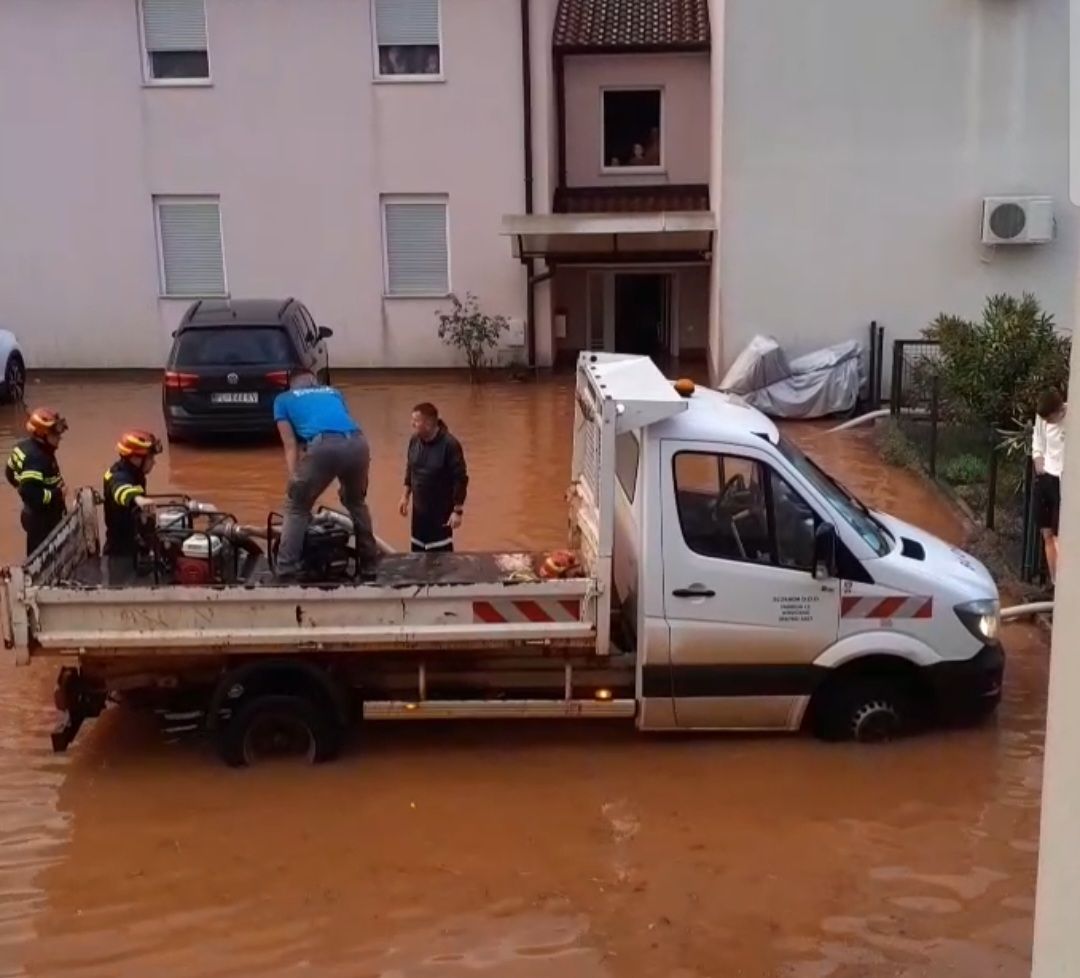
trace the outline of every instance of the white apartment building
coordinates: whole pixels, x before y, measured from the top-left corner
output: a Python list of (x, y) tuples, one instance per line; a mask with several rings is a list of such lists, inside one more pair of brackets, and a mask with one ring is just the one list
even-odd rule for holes
[[(913, 337), (939, 310), (975, 315), (989, 292), (1033, 291), (1062, 324), (1071, 324), (1077, 241), (1067, 197), (1067, 0), (828, 0), (137, 0), (2, 0), (0, 18), (0, 322), (16, 330), (37, 367), (157, 367), (176, 321), (195, 297), (296, 295), (335, 333), (332, 355), (337, 366), (422, 367), (456, 362), (436, 336), (436, 314), (450, 293), (475, 293), (484, 309), (515, 321), (508, 340), (542, 367), (587, 347), (707, 357), (718, 372), (755, 332), (773, 333), (795, 353), (856, 336), (876, 319), (895, 337)], [(983, 199), (1017, 197), (1039, 245), (984, 244)]]

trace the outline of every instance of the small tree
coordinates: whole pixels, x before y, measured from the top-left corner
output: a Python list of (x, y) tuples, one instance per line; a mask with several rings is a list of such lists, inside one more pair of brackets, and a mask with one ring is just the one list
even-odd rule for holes
[(438, 311), (438, 337), (446, 344), (460, 351), (464, 356), (472, 380), (476, 381), (481, 370), (490, 364), (490, 352), (497, 347), (501, 334), (510, 328), (506, 317), (487, 315), (480, 310), (477, 298), (471, 293), (466, 293), (464, 301), (454, 294), (449, 297), (453, 307), (450, 312)]
[(1040, 391), (1048, 389), (1066, 390), (1072, 341), (1055, 330), (1052, 316), (1044, 313), (1033, 295), (1026, 293), (1019, 299), (1004, 294), (988, 298), (980, 321), (972, 322), (942, 313), (924, 332), (925, 337), (940, 343), (941, 356), (934, 366), (944, 404), (963, 420), (980, 421), (1002, 431), (1015, 429), (1018, 420), (1032, 417)]

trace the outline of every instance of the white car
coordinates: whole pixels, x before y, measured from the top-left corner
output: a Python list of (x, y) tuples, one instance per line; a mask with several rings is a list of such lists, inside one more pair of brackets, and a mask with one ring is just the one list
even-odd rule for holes
[(16, 336), (10, 330), (0, 329), (0, 368), (4, 371), (0, 375), (0, 402), (21, 402), (25, 394), (26, 368), (24, 356)]

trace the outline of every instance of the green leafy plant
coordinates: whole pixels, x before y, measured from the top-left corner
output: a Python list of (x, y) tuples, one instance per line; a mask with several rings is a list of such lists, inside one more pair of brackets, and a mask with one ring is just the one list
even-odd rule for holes
[(453, 308), (448, 312), (441, 310), (437, 311), (439, 340), (456, 349), (464, 356), (472, 380), (477, 380), (481, 371), (491, 363), (491, 352), (497, 347), (501, 335), (509, 329), (509, 322), (505, 317), (488, 315), (481, 310), (476, 296), (471, 293), (466, 293), (464, 300), (453, 294), (449, 297)]
[(1065, 390), (1067, 383), (1071, 339), (1055, 330), (1052, 316), (1044, 312), (1033, 295), (1026, 293), (1020, 298), (1001, 294), (989, 297), (980, 320), (973, 323), (956, 316), (941, 314), (924, 332), (925, 337), (940, 344), (940, 359), (933, 364), (942, 399), (951, 414), (959, 418), (983, 422), (999, 430), (1012, 430), (1017, 419), (1032, 417), (1039, 393), (1048, 389)]
[(888, 465), (899, 468), (915, 468), (918, 464), (918, 454), (915, 448), (894, 420), (890, 418), (877, 426), (876, 437), (879, 451), (883, 459)]
[(963, 454), (947, 460), (940, 468), (939, 475), (944, 482), (956, 486), (970, 486), (987, 481), (989, 468), (988, 459), (971, 454)]

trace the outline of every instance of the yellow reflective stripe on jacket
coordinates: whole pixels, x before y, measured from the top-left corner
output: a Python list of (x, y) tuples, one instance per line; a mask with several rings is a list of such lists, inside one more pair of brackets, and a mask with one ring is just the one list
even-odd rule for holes
[(113, 497), (116, 503), (121, 506), (125, 506), (136, 496), (143, 494), (142, 488), (135, 485), (125, 485), (114, 490)]
[(17, 477), (20, 482), (25, 481), (36, 481), (44, 483), (47, 481), (43, 474), (34, 470), (24, 469), (17, 473)]
[(11, 454), (11, 458), (20, 463), (25, 461), (26, 455), (24, 451), (17, 446), (12, 448)]
[(43, 505), (48, 505), (52, 501), (53, 495), (51, 490), (47, 488), (42, 490), (42, 501)]
[(56, 486), (62, 481), (62, 477), (59, 475), (44, 478), (44, 484), (51, 486)]

